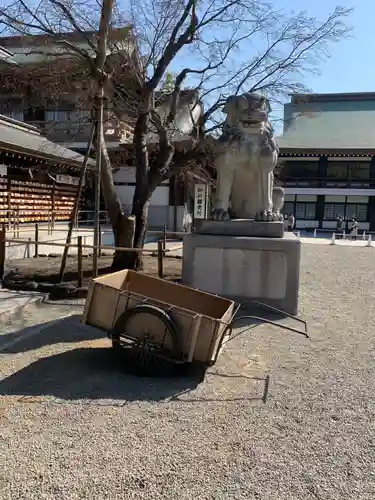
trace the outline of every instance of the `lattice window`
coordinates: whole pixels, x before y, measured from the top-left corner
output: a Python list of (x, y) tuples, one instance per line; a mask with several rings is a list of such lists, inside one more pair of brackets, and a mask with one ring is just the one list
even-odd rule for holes
[(368, 208), (367, 204), (348, 204), (346, 207), (346, 217), (351, 219), (351, 218), (355, 217), (358, 221), (367, 221), (368, 219)]
[(345, 205), (344, 203), (338, 204), (340, 203), (326, 203), (324, 207), (324, 219), (329, 220), (335, 220), (340, 216), (344, 218), (345, 216)]
[(284, 205), (282, 211), (283, 214), (288, 215), (291, 213), (294, 215), (294, 202), (284, 202)]
[(296, 219), (309, 220), (314, 220), (315, 218), (316, 208), (316, 204), (314, 203), (298, 203), (297, 201), (296, 205), (295, 216)]

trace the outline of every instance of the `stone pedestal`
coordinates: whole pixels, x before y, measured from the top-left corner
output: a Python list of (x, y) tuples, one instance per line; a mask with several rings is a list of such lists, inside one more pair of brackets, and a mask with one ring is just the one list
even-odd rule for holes
[(277, 238), (282, 238), (284, 235), (284, 221), (278, 221), (269, 222), (263, 221), (256, 221), (252, 219), (233, 219), (226, 221), (202, 220), (199, 231), (200, 234), (205, 234), (227, 236), (241, 236), (254, 237)]
[(285, 233), (283, 238), (270, 238), (227, 236), (191, 233), (184, 237), (183, 262), (183, 272), (182, 279), (184, 284), (196, 288), (241, 302), (256, 300), (272, 305), (290, 314), (298, 314), (299, 277), (300, 261), (300, 241), (291, 233)]

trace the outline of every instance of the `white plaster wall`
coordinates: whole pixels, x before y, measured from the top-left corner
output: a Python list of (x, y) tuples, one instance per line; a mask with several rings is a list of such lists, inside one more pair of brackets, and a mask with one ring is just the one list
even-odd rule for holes
[(336, 229), (337, 225), (337, 222), (335, 221), (323, 221), (322, 224), (322, 228), (327, 229)]
[[(150, 203), (151, 206), (169, 206), (169, 186), (158, 186), (155, 190), (151, 198)], [(118, 185), (115, 186), (117, 194), (120, 198), (122, 205), (127, 206), (131, 205), (133, 199), (135, 187), (136, 186)]]
[[(323, 221), (322, 226), (325, 229), (336, 229), (337, 223), (338, 222), (332, 221)], [(368, 231), (370, 226), (369, 222), (359, 222), (359, 232), (364, 231), (362, 230)], [(351, 221), (347, 221), (349, 222), (349, 230), (350, 228)]]
[(113, 177), (115, 182), (135, 182), (135, 168), (133, 167), (120, 167), (115, 173), (114, 171)]
[(319, 226), (319, 221), (311, 220), (296, 220), (296, 224), (295, 225), (296, 229), (313, 228), (318, 228)]
[[(131, 167), (123, 166), (113, 173), (114, 182), (117, 183), (117, 182), (126, 183), (134, 183), (135, 181), (135, 167)], [(169, 181), (165, 181), (161, 184), (165, 186), (169, 185)]]

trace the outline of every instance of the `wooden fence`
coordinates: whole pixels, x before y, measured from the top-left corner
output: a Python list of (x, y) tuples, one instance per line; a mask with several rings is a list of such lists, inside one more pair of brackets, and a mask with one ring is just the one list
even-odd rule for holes
[[(153, 255), (157, 254), (158, 272), (158, 277), (164, 278), (164, 258), (168, 252), (182, 248), (182, 245), (169, 250), (166, 247), (168, 234), (165, 228), (163, 232), (159, 232), (163, 237), (157, 243), (157, 251), (151, 249), (141, 248), (132, 248), (98, 245), (98, 246), (83, 244), (81, 235), (77, 237), (77, 243), (72, 243), (68, 244), (48, 241), (39, 240), (39, 233), (40, 229), (38, 224), (35, 224), (35, 230), (34, 239), (7, 238), (5, 226), (3, 223), (0, 233), (0, 281), (4, 278), (6, 255), (6, 243), (25, 244), (30, 249), (30, 245), (34, 245), (34, 258), (38, 258), (38, 251), (39, 245), (53, 246), (67, 248), (77, 248), (77, 275), (78, 287), (82, 286), (83, 276), (83, 249), (99, 249), (99, 255), (103, 251), (136, 252), (148, 255)], [(175, 236), (186, 233), (180, 233), (170, 232)], [(29, 249), (28, 255), (31, 254)]]

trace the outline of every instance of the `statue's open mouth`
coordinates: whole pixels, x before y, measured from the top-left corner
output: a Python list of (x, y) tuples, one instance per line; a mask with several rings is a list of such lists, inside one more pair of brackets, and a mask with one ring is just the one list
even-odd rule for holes
[(260, 120), (241, 120), (243, 124), (246, 127), (259, 125), (258, 126), (262, 123)]

